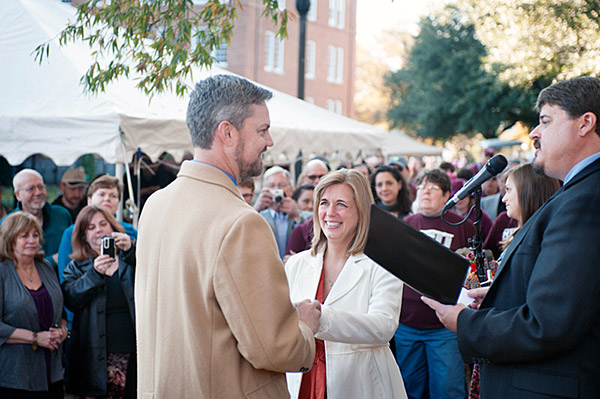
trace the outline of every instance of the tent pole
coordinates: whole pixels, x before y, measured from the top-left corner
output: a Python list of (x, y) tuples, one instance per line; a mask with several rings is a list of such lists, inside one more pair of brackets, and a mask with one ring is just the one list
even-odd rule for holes
[[(124, 170), (123, 163), (116, 163), (115, 168), (115, 174), (121, 183), (123, 183), (123, 172)], [(117, 220), (119, 221), (123, 221), (123, 207), (124, 199), (122, 194), (119, 206), (117, 210)]]

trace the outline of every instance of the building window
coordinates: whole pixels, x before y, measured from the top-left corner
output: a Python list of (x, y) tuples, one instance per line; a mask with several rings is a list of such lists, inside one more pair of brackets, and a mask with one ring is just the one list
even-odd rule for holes
[(284, 69), (284, 42), (271, 31), (267, 31), (265, 35), (265, 71), (279, 73), (283, 73)]
[(344, 29), (345, 25), (345, 0), (329, 0), (329, 26), (336, 27), (340, 29)]
[(313, 41), (308, 41), (306, 45), (306, 49), (305, 68), (306, 66), (305, 78), (310, 79), (315, 79), (316, 59), (316, 43)]
[(340, 100), (335, 100), (335, 108), (334, 112), (341, 115), (342, 113), (342, 101)]
[(339, 47), (332, 46), (328, 46), (328, 73), (327, 78), (328, 82), (335, 83), (343, 83), (344, 59), (344, 52), (343, 48)]
[(327, 102), (327, 110), (341, 115), (342, 113), (342, 102), (343, 101), (339, 100), (328, 99)]
[(310, 6), (309, 10), (307, 14), (307, 20), (313, 22), (317, 21), (317, 16), (318, 0), (310, 0)]

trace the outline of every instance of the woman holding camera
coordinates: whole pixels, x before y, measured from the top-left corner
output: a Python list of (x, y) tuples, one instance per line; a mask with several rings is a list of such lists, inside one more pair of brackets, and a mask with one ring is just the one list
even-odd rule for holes
[(62, 285), (66, 307), (74, 313), (69, 364), (69, 382), (71, 393), (85, 397), (135, 398), (135, 372), (134, 285), (135, 261), (135, 249), (123, 228), (105, 208), (92, 205), (83, 208), (76, 220), (72, 238), (73, 249), (72, 260), (64, 270), (64, 281)]
[(26, 212), (15, 212), (7, 217), (0, 227), (0, 397), (7, 399), (34, 398), (63, 398), (63, 377), (61, 359), (61, 345), (68, 333), (63, 315), (63, 297), (54, 270), (43, 258), (44, 254), (41, 249), (42, 229), (36, 217)]
[(319, 329), (315, 335), (317, 348), (313, 366), (309, 373), (288, 373), (288, 388), (293, 398), (310, 399), (365, 398), (400, 399), (406, 397), (401, 375), (388, 344), (397, 328), (402, 298), (403, 283), (369, 258), (363, 252), (366, 244), (370, 218), (370, 205), (373, 199), (367, 180), (357, 170), (343, 169), (330, 173), (321, 179), (315, 190), (314, 233), (312, 249), (291, 256), (285, 266), (292, 301), (297, 302), (309, 299), (315, 299), (322, 303)]

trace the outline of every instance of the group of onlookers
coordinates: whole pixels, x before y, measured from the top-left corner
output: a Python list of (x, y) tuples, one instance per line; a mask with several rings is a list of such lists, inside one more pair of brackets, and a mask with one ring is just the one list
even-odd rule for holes
[[(129, 224), (116, 221), (115, 216), (122, 195), (122, 185), (117, 178), (105, 175), (95, 178), (88, 187), (82, 168), (70, 168), (64, 175), (61, 184), (62, 194), (53, 205), (46, 202), (46, 187), (40, 174), (36, 170), (24, 169), (15, 175), (13, 185), (18, 204), (17, 209), (0, 221), (0, 308), (2, 312), (0, 324), (0, 398), (63, 398), (64, 390), (79, 397), (134, 398), (136, 385), (136, 367), (133, 288), (134, 284), (136, 230)], [(114, 240), (115, 256), (100, 253), (104, 236)], [(83, 192), (87, 186), (87, 205), (83, 205)], [(71, 215), (75, 216), (75, 224), (71, 220)]]

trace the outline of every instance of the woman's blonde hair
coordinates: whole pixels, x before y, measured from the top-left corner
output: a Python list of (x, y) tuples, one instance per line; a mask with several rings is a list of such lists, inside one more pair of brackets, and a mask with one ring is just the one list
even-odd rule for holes
[(358, 212), (358, 221), (356, 233), (347, 251), (347, 255), (355, 255), (363, 252), (365, 248), (368, 235), (370, 220), (370, 205), (374, 202), (370, 187), (368, 182), (364, 175), (356, 170), (350, 169), (342, 169), (328, 174), (321, 179), (315, 189), (315, 202), (313, 216), (314, 237), (312, 243), (311, 254), (314, 255), (321, 250), (325, 251), (327, 247), (327, 239), (322, 230), (320, 223), (318, 214), (319, 204), (325, 190), (329, 187), (338, 184), (344, 184), (350, 187), (353, 192), (353, 196)]
[(29, 213), (23, 211), (19, 211), (8, 215), (0, 226), (0, 261), (11, 260), (16, 263), (14, 252), (14, 246), (17, 238), (20, 234), (33, 228), (37, 231), (40, 241), (40, 246), (39, 251), (35, 254), (35, 259), (40, 260), (44, 259), (44, 252), (41, 246), (43, 238), (43, 231), (36, 217)]
[(124, 228), (119, 223), (110, 213), (107, 209), (101, 206), (89, 205), (82, 209), (78, 215), (75, 223), (71, 240), (72, 242), (73, 252), (70, 256), (71, 259), (78, 260), (84, 260), (92, 257), (96, 257), (96, 255), (87, 241), (86, 233), (91, 220), (96, 213), (102, 213), (105, 218), (112, 227), (114, 232), (125, 232)]

